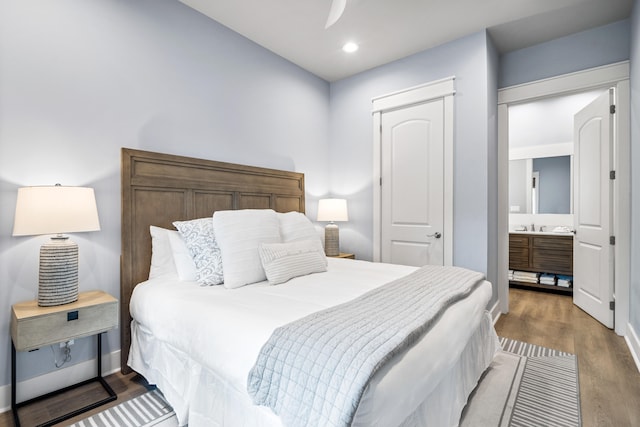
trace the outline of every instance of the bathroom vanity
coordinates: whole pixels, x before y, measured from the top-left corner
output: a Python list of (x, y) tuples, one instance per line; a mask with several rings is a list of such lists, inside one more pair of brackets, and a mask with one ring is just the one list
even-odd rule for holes
[[(536, 232), (510, 232), (509, 237), (509, 270), (528, 272), (557, 274), (571, 276), (573, 275), (573, 235), (568, 233)], [(573, 288), (567, 288), (558, 286), (536, 283), (520, 282), (516, 280), (510, 280), (510, 284), (515, 286), (550, 290), (563, 293), (572, 294)]]

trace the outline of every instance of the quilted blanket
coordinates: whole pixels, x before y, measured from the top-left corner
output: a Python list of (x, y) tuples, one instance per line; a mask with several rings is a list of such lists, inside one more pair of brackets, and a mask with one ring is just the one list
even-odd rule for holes
[(248, 377), (247, 389), (255, 404), (270, 407), (282, 420), (285, 426), (346, 426), (350, 425), (368, 381), (385, 362), (414, 343), (423, 336), (449, 306), (471, 293), (484, 279), (484, 274), (458, 267), (425, 266), (413, 273), (375, 289), (349, 302), (317, 312), (276, 329), (263, 347)]

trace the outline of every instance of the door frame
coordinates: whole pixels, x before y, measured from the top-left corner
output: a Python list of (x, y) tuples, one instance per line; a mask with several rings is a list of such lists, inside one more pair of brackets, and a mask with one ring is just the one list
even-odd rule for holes
[(498, 90), (498, 270), (497, 274), (499, 307), (502, 313), (509, 313), (508, 259), (508, 241), (509, 221), (508, 198), (508, 161), (509, 157), (508, 130), (508, 106), (517, 104), (567, 94), (595, 89), (615, 87), (617, 108), (614, 127), (616, 138), (614, 143), (613, 166), (616, 173), (616, 178), (613, 193), (613, 233), (616, 237), (616, 243), (614, 247), (614, 294), (616, 305), (614, 318), (615, 324), (615, 333), (625, 336), (629, 320), (630, 212), (630, 106), (629, 61), (621, 62), (505, 88)]
[(426, 102), (436, 99), (443, 99), (444, 117), (444, 194), (443, 207), (444, 211), (443, 240), (443, 255), (444, 265), (453, 265), (453, 151), (454, 113), (453, 98), (455, 94), (455, 76), (446, 78), (372, 98), (373, 134), (373, 261), (377, 262), (381, 261), (381, 182), (382, 178), (381, 167), (381, 117), (384, 112)]

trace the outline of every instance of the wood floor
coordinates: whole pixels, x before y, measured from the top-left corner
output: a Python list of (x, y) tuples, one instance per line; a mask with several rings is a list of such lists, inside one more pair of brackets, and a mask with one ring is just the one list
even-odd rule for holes
[[(19, 409), (21, 427), (31, 427), (41, 424), (64, 414), (108, 396), (100, 384), (95, 382), (54, 397), (25, 406)], [(81, 420), (93, 414), (100, 412), (105, 409), (142, 394), (147, 391), (148, 385), (143, 378), (134, 373), (125, 376), (119, 373), (104, 377), (118, 396), (117, 400), (56, 425), (61, 426), (68, 425)], [(0, 427), (14, 427), (12, 411), (0, 413)]]
[(578, 363), (582, 418), (584, 427), (627, 427), (640, 426), (640, 375), (624, 339), (602, 325), (573, 304), (571, 296), (566, 296), (513, 288), (510, 291), (510, 313), (501, 316), (496, 325), (498, 335), (576, 354)]
[[(497, 333), (502, 336), (577, 354), (578, 362), (583, 427), (629, 427), (640, 426), (640, 375), (624, 340), (603, 326), (572, 304), (571, 297), (519, 289), (510, 289), (510, 313), (501, 316), (496, 325)], [(101, 387), (89, 386), (87, 390), (73, 391), (70, 395), (57, 397), (20, 409), (22, 426), (33, 426), (84, 404), (81, 400), (94, 400), (102, 391)], [(89, 414), (98, 412), (145, 392), (147, 387), (145, 381), (134, 374), (126, 376), (115, 374), (106, 378), (119, 397), (116, 401), (96, 409)], [(14, 426), (11, 411), (0, 414), (0, 427)], [(74, 422), (88, 415), (84, 414), (65, 423)]]

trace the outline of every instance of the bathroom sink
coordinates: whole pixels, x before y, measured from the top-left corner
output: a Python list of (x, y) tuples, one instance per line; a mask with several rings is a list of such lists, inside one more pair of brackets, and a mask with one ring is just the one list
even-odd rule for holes
[(550, 231), (529, 231), (531, 230), (523, 231), (512, 230), (508, 233), (521, 234), (543, 235), (564, 235), (566, 236), (573, 235), (573, 233), (569, 231), (558, 232)]

